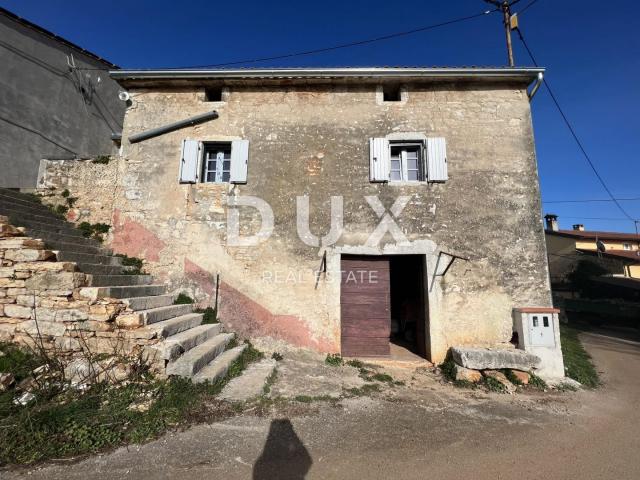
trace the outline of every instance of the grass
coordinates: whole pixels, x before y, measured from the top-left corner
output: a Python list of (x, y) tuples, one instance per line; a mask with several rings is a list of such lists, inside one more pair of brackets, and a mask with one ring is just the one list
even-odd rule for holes
[[(172, 378), (168, 380), (156, 379), (152, 377), (138, 378), (120, 387), (104, 384), (91, 385), (87, 390), (33, 388), (35, 400), (23, 407), (14, 404), (13, 399), (19, 394), (15, 389), (0, 394), (0, 465), (11, 464), (26, 464), (49, 459), (87, 454), (122, 445), (143, 442), (156, 438), (170, 429), (214, 416), (216, 412), (203, 415), (202, 411), (214, 403), (215, 397), (230, 379), (240, 374), (247, 365), (263, 355), (250, 345), (242, 355), (231, 367), (225, 378), (211, 383), (194, 384), (188, 379)], [(18, 382), (29, 377), (33, 369), (44, 362), (38, 357), (8, 345), (0, 345), (0, 349), (4, 354), (0, 359), (0, 371), (12, 372)]]
[(547, 383), (541, 378), (535, 374), (531, 372), (530, 371), (530, 376), (528, 385), (535, 388), (542, 390), (546, 390), (548, 387)]
[(501, 393), (505, 391), (505, 386), (496, 379), (492, 377), (486, 376), (488, 377), (484, 377), (484, 383), (486, 387), (489, 391)]
[(578, 336), (578, 331), (565, 325), (560, 325), (562, 351), (565, 368), (566, 376), (580, 383), (587, 388), (595, 388), (600, 385), (600, 380), (597, 372), (592, 362), (591, 358), (582, 345)]
[(184, 293), (180, 293), (176, 298), (173, 303), (175, 304), (173, 305), (188, 304), (193, 304), (194, 302), (193, 298), (191, 298), (188, 294)]
[(92, 160), (92, 163), (97, 164), (107, 164), (110, 162), (111, 158), (109, 155), (99, 155)]
[(211, 307), (207, 307), (203, 309), (196, 309), (195, 312), (203, 314), (203, 319), (202, 324), (212, 324), (219, 323), (219, 320), (217, 318), (217, 313), (215, 309)]
[[(109, 232), (111, 226), (107, 224), (103, 223), (98, 223), (92, 224), (88, 222), (82, 222), (76, 226), (82, 233), (84, 237), (88, 238), (92, 238), (101, 242), (104, 240), (103, 235)], [(66, 199), (69, 201), (69, 198)], [(127, 257), (122, 255), (120, 256)]]

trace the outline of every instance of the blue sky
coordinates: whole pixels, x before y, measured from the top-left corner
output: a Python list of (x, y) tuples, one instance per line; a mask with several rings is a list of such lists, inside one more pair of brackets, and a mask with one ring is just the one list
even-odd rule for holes
[[(305, 2), (288, 0), (276, 2), (254, 1), (221, 2), (200, 0), (156, 1), (2, 0), (2, 6), (124, 67), (163, 67), (214, 64), (325, 47), (415, 28), (478, 13), (491, 7), (481, 0), (391, 2), (378, 0)], [(590, 0), (539, 0), (519, 18), (524, 34), (539, 63), (548, 68), (547, 78), (600, 173), (617, 197), (640, 197), (640, 117), (638, 113), (640, 105), (640, 2), (629, 0), (610, 2)], [(495, 14), (457, 24), (387, 41), (310, 56), (252, 64), (246, 66), (427, 66), (504, 65), (506, 61), (501, 16)], [(585, 161), (544, 89), (532, 101), (543, 201), (594, 199), (608, 198)], [(571, 228), (572, 223), (584, 223), (588, 229), (633, 231), (634, 225), (627, 220), (597, 220), (592, 218), (620, 219), (625, 217), (611, 202), (544, 204), (544, 211), (559, 214), (562, 228)], [(516, 65), (529, 67), (530, 61), (516, 36), (514, 37)], [(622, 205), (635, 218), (640, 218), (640, 201), (622, 201)], [(526, 6), (530, 0), (521, 0), (514, 11)]]

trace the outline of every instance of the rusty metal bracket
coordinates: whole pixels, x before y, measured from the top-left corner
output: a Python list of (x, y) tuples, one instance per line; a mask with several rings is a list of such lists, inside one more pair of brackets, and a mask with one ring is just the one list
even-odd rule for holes
[(327, 268), (326, 253), (326, 249), (323, 254), (319, 269), (318, 269), (316, 277), (315, 289), (319, 288), (318, 287), (319, 282), (321, 273), (325, 273), (326, 275)]
[[(442, 251), (438, 252), (438, 256), (434, 270), (431, 283), (429, 290), (431, 292), (433, 288), (435, 281), (436, 277), (444, 277), (453, 264), (456, 259), (464, 260), (469, 262), (469, 258)], [(443, 254), (449, 256), (450, 260), (447, 264), (442, 273), (438, 274), (438, 270), (442, 256)]]

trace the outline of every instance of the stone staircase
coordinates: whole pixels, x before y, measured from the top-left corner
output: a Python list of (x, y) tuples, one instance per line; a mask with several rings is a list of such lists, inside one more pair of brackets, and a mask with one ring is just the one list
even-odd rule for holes
[(203, 324), (203, 314), (194, 312), (192, 305), (173, 305), (174, 297), (167, 293), (166, 285), (153, 283), (153, 276), (130, 274), (130, 268), (122, 265), (122, 259), (96, 240), (84, 237), (82, 232), (56, 215), (46, 206), (39, 203), (34, 197), (11, 190), (0, 189), (0, 214), (9, 217), (11, 225), (25, 227), (27, 236), (44, 241), (47, 248), (56, 252), (58, 261), (74, 262), (80, 272), (87, 274), (87, 289), (91, 289), (91, 296), (96, 299), (107, 298), (119, 299), (128, 306), (128, 312), (116, 319), (116, 323), (135, 330), (135, 334), (140, 338), (157, 338), (162, 340), (152, 346), (164, 363), (166, 374), (192, 378), (194, 382), (213, 381), (224, 376), (232, 363), (240, 357), (247, 345), (228, 348), (235, 334), (223, 332), (221, 324)]

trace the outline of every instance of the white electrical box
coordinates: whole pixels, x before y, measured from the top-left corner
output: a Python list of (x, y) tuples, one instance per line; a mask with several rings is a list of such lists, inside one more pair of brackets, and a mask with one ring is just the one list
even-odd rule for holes
[(531, 346), (538, 346), (555, 347), (554, 320), (553, 315), (549, 314), (540, 314), (537, 313), (533, 314), (528, 314), (529, 340)]

